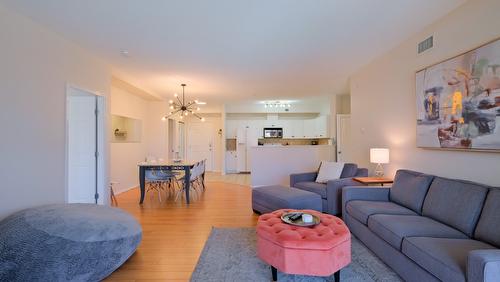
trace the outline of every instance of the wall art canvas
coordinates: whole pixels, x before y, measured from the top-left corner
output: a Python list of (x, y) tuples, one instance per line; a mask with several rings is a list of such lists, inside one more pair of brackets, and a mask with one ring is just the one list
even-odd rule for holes
[(500, 150), (500, 39), (456, 57), (426, 68), (416, 73), (417, 133), (417, 146), (427, 148), (459, 149), (468, 150), (489, 150), (496, 151)]

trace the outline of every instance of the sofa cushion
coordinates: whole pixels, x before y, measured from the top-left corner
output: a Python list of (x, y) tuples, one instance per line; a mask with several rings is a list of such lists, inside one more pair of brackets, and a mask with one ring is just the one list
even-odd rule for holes
[(295, 188), (299, 188), (299, 189), (315, 193), (319, 195), (324, 199), (326, 199), (327, 195), (326, 190), (326, 184), (314, 182), (299, 182), (294, 185)]
[(356, 200), (350, 201), (346, 204), (346, 209), (349, 214), (350, 215), (362, 223), (367, 225), (368, 219), (371, 215), (378, 214), (385, 214), (408, 215), (416, 215), (416, 213), (411, 210), (397, 204), (391, 202), (379, 201), (373, 201)]
[(416, 263), (442, 281), (466, 281), (466, 266), (468, 253), (473, 250), (484, 249), (492, 249), (495, 247), (479, 241), (468, 239), (435, 238), (423, 237), (413, 237), (411, 238), (405, 238), (402, 245), (402, 252)]
[(408, 170), (398, 170), (393, 183), (390, 194), (390, 200), (406, 207), (420, 214), (421, 214), (423, 202), (434, 176)]
[(350, 163), (346, 163), (345, 162), (344, 167), (340, 176), (340, 178), (346, 178), (355, 177), (357, 173), (358, 166), (356, 164)]
[(500, 247), (500, 189), (491, 189), (488, 194), (480, 217), (476, 229), (475, 234), (475, 238), (479, 240), (484, 241), (493, 245)]
[(435, 237), (458, 238), (468, 239), (468, 237), (459, 231), (432, 219), (426, 217), (415, 215), (389, 215), (379, 214), (370, 216), (368, 220), (368, 225), (369, 229), (395, 248), (400, 250), (403, 239), (407, 237)]
[(480, 184), (467, 181), (448, 179), (439, 177), (435, 177), (425, 199), (422, 214), (426, 216), (430, 217), (455, 228), (463, 232), (471, 237), (478, 220), (488, 191), (490, 187), (485, 185)]

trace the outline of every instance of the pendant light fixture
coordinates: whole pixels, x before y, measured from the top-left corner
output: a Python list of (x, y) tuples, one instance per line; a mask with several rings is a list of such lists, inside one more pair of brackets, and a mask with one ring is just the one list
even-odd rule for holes
[(186, 102), (185, 95), (185, 90), (186, 84), (181, 84), (182, 88), (182, 98), (178, 94), (174, 94), (175, 100), (170, 100), (169, 103), (170, 112), (161, 119), (165, 121), (170, 117), (176, 116), (178, 113), (180, 119), (182, 119), (190, 114), (194, 116), (203, 122), (206, 120), (195, 112), (200, 111), (200, 107), (197, 105), (207, 104), (196, 100), (192, 101), (190, 100)]

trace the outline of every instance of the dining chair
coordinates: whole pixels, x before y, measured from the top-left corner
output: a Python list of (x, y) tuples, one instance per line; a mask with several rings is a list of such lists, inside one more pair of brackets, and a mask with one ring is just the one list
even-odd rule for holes
[[(201, 162), (197, 162), (190, 170), (190, 177), (189, 181), (190, 183), (190, 187), (193, 191), (198, 192), (195, 185), (200, 175)], [(180, 188), (177, 192), (177, 194), (175, 198), (175, 201), (177, 201), (180, 195), (184, 193), (185, 191), (184, 179), (183, 177), (181, 178), (176, 178), (177, 184)], [(179, 182), (183, 184), (181, 186)]]
[(112, 206), (118, 206), (118, 202), (115, 195), (113, 187), (113, 185), (118, 184), (119, 184), (119, 182), (111, 181), (109, 186), (110, 190), (110, 201)]
[(206, 188), (205, 183), (206, 164), (206, 159), (204, 159), (203, 161), (202, 159), (202, 164), (200, 170), (200, 174), (198, 178), (198, 182), (199, 181), (203, 191), (205, 191)]
[(161, 191), (164, 191), (165, 189), (164, 185), (167, 185), (167, 187), (172, 187), (172, 181), (177, 178), (175, 172), (158, 169), (147, 169), (145, 172), (145, 179), (147, 187), (146, 192), (153, 190), (158, 192), (159, 201), (162, 202), (161, 195)]

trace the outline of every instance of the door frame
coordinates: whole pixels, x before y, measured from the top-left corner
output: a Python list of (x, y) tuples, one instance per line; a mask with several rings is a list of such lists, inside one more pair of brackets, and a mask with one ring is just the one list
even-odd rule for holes
[(65, 196), (64, 194), (65, 203), (69, 203), (69, 117), (68, 113), (70, 98), (71, 100), (71, 91), (74, 90), (84, 92), (97, 98), (97, 107), (98, 111), (97, 118), (97, 148), (98, 154), (96, 162), (97, 164), (97, 171), (96, 175), (97, 179), (97, 192), (99, 196), (96, 204), (105, 205), (109, 205), (109, 189), (107, 189), (108, 175), (107, 159), (108, 153), (108, 148), (107, 144), (108, 138), (106, 131), (108, 119), (108, 116), (106, 96), (99, 92), (87, 89), (71, 83), (66, 83), (65, 120)]
[[(336, 161), (339, 161), (339, 153), (338, 155), (339, 149), (339, 142), (341, 134), (341, 122), (340, 122), (342, 118), (346, 118), (346, 117), (350, 119), (351, 115), (349, 114), (337, 114), (336, 117), (336, 140), (335, 153), (335, 157)], [(341, 149), (344, 150), (345, 148)]]

